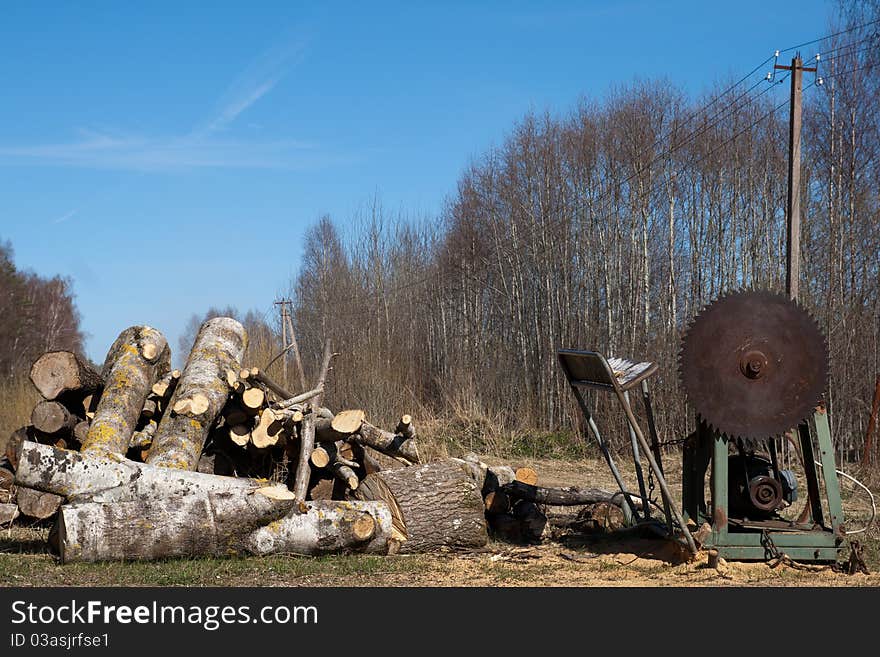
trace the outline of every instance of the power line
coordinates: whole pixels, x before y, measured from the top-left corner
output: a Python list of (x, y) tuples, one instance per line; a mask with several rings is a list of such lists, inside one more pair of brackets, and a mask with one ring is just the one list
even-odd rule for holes
[(859, 29), (880, 23), (880, 19), (875, 19), (875, 20), (851, 27), (847, 29), (806, 42), (779, 51), (780, 53), (787, 52), (801, 48), (805, 46), (820, 42), (840, 35), (849, 33)]
[[(759, 85), (763, 79), (752, 85), (746, 92), (735, 98), (731, 106), (709, 118), (704, 126), (690, 134), (677, 144), (655, 156), (648, 164), (638, 169), (621, 181), (614, 184), (615, 191), (619, 192), (637, 176), (647, 170), (655, 163), (691, 143), (699, 136), (716, 126), (725, 118), (743, 107), (747, 103), (737, 106), (738, 101), (745, 97)], [(733, 134), (694, 162), (690, 162), (676, 171), (674, 175), (680, 175), (688, 169), (701, 163), (733, 141), (787, 105), (791, 100), (786, 99), (751, 123)], [(683, 125), (691, 123), (709, 108), (713, 106), (772, 59), (772, 57), (763, 61), (745, 76), (715, 97), (707, 104), (692, 113)], [(399, 293), (427, 283), (436, 282), (437, 274), (432, 273), (423, 277), (398, 285), (384, 291), (384, 297), (390, 298)], [(880, 19), (780, 51), (785, 52), (880, 22)], [(779, 80), (774, 80), (765, 90), (751, 98), (752, 103), (788, 79), (788, 73)], [(485, 259), (482, 266), (465, 273), (471, 280), (475, 280), (477, 274), (489, 268), (492, 264)], [(536, 249), (531, 255), (536, 257), (545, 253), (550, 245)], [(828, 78), (874, 67), (873, 65), (824, 77)], [(532, 237), (540, 230), (546, 231), (548, 227), (546, 222), (540, 226), (534, 226)], [(663, 180), (658, 178), (647, 192), (651, 195)], [(612, 203), (611, 189), (601, 195), (609, 198), (606, 207)], [(606, 219), (613, 215), (613, 211), (600, 215), (599, 221)], [(377, 300), (382, 293), (377, 291), (369, 295)], [(667, 135), (667, 139), (682, 125), (677, 125)], [(816, 85), (815, 81), (804, 87), (804, 91)], [(573, 208), (575, 213), (584, 208), (582, 206)], [(363, 314), (358, 311), (350, 313), (351, 316)], [(661, 140), (657, 139), (652, 146), (656, 146)], [(550, 230), (555, 222), (550, 222)], [(713, 120), (720, 116), (718, 121)]]

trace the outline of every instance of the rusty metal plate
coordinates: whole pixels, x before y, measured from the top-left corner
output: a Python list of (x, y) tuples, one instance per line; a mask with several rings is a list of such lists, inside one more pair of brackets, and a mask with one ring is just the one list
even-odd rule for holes
[(807, 311), (786, 296), (767, 291), (741, 291), (724, 296), (711, 303), (698, 314), (684, 335), (679, 360), (679, 372), (689, 402), (702, 419), (725, 436), (757, 440), (782, 434), (796, 426), (810, 415), (824, 392), (828, 376), (828, 347), (820, 328)]

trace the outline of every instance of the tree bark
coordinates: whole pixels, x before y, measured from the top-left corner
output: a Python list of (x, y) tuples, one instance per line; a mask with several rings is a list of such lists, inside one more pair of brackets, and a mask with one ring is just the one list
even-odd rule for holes
[(7, 503), (12, 501), (14, 488), (14, 473), (4, 467), (0, 467), (0, 503)]
[(0, 526), (10, 524), (19, 516), (19, 509), (17, 505), (12, 503), (0, 503)]
[(56, 438), (65, 438), (70, 436), (74, 427), (80, 419), (68, 410), (65, 406), (56, 401), (40, 401), (34, 407), (31, 414), (31, 423), (34, 428), (44, 434)]
[(469, 548), (484, 546), (488, 540), (483, 501), (478, 487), (467, 469), (452, 460), (380, 472), (367, 476), (355, 492), (358, 499), (386, 502), (391, 510), (396, 538), (403, 541), (400, 551), (410, 553), (433, 551), (442, 547)]
[[(265, 488), (266, 483), (250, 479), (167, 469), (133, 461), (113, 455), (84, 454), (27, 441), (23, 445), (19, 468), (16, 473), (16, 484), (64, 496), (70, 500), (83, 499), (98, 502), (122, 501), (149, 498), (172, 498), (204, 493), (237, 491), (244, 492)], [(279, 488), (286, 490), (280, 483)]]
[(362, 424), (358, 433), (354, 434), (351, 439), (361, 444), (372, 448), (391, 456), (396, 456), (404, 458), (412, 463), (420, 463), (420, 458), (415, 440), (406, 438), (378, 428), (365, 421)]
[(385, 505), (375, 503), (309, 502), (305, 514), (293, 509), (294, 500), (271, 500), (257, 494), (214, 493), (184, 497), (172, 504), (168, 499), (140, 500), (109, 504), (83, 503), (65, 505), (59, 515), (54, 545), (63, 563), (111, 560), (147, 560), (174, 557), (184, 558), (241, 554), (263, 555), (285, 553), (314, 555), (347, 551), (381, 553), (387, 552), (391, 525), (390, 513)]
[(531, 485), (518, 481), (513, 481), (500, 488), (510, 497), (531, 502), (536, 502), (540, 504), (564, 506), (571, 506), (592, 504), (600, 502), (610, 503), (620, 506), (624, 503), (622, 493), (614, 493), (600, 489), (571, 487), (561, 488), (544, 488)]
[(191, 400), (198, 395), (207, 399), (207, 408), (201, 414), (165, 412), (157, 430), (147, 461), (153, 465), (186, 470), (194, 470), (211, 427), (228, 398), (229, 384), (226, 379), (227, 370), (237, 368), (247, 345), (247, 334), (243, 326), (233, 318), (219, 317), (206, 321), (201, 327), (182, 374), (169, 403), (172, 410), (180, 401)]
[(280, 520), (258, 529), (249, 535), (245, 543), (246, 550), (250, 553), (260, 555), (285, 553), (311, 555), (345, 552), (355, 552), (377, 554), (387, 554), (392, 548), (392, 515), (387, 505), (380, 502), (344, 501), (306, 501), (307, 513), (290, 512)]
[(14, 471), (17, 470), (22, 446), (25, 441), (31, 440), (36, 441), (36, 436), (33, 427), (29, 425), (15, 430), (10, 436), (6, 444), (5, 455), (10, 465)]
[(152, 385), (170, 369), (170, 352), (165, 337), (157, 330), (148, 326), (134, 326), (126, 329), (120, 334), (108, 352), (102, 371), (105, 384), (86, 438), (82, 446), (82, 452), (125, 454)]
[(94, 371), (88, 363), (77, 354), (67, 351), (54, 351), (45, 353), (34, 362), (30, 371), (30, 378), (35, 387), (46, 400), (53, 400), (66, 393), (76, 393), (84, 396), (99, 389), (104, 385), (101, 375)]
[(19, 484), (16, 488), (16, 504), (23, 515), (42, 520), (53, 516), (58, 510), (63, 500), (61, 496), (23, 486)]

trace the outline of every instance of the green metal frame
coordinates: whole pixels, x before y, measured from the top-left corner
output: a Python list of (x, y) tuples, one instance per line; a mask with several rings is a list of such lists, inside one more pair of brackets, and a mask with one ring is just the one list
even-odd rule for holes
[[(843, 515), (839, 487), (827, 414), (825, 407), (819, 407), (814, 414), (815, 433), (822, 470), (821, 475), (816, 471), (814, 447), (809, 425), (805, 423), (799, 425), (798, 430), (804, 462), (813, 528), (796, 531), (782, 531), (749, 527), (732, 527), (728, 520), (728, 440), (699, 423), (697, 432), (688, 439), (683, 456), (682, 503), (684, 520), (692, 519), (697, 525), (708, 521), (713, 531), (703, 545), (718, 550), (720, 557), (743, 560), (765, 560), (774, 557), (774, 548), (795, 560), (812, 561), (833, 561), (837, 559), (844, 539)], [(824, 481), (831, 526), (825, 520), (820, 497), (819, 475)], [(711, 462), (711, 509), (706, 505), (704, 493), (705, 476)]]

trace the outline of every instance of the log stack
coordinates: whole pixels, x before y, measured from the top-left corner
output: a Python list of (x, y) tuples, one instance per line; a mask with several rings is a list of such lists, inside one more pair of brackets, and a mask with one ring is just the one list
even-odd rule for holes
[[(71, 352), (47, 352), (32, 365), (31, 380), (43, 398), (33, 408), (31, 423), (13, 433), (0, 464), (0, 524), (22, 517), (54, 521), (50, 542), (64, 562), (244, 554), (358, 552), (389, 553), (411, 539), (411, 551), (465, 541), (457, 534), (425, 540), (410, 513), (403, 522), (386, 500), (357, 493), (371, 475), (412, 468), (416, 484), (420, 462), (413, 419), (403, 414), (393, 432), (370, 423), (365, 411), (356, 409), (334, 413), (321, 403), (332, 356), (328, 346), (316, 387), (293, 394), (274, 381), (264, 369), (242, 365), (248, 338), (242, 325), (230, 318), (214, 318), (203, 324), (182, 370), (172, 370), (168, 343), (158, 330), (144, 325), (127, 328), (117, 337), (100, 369)], [(476, 483), (468, 481), (474, 496), (458, 500), (469, 513), (482, 506)], [(477, 543), (487, 533), (483, 516), (471, 521)], [(397, 476), (395, 488), (404, 500), (408, 476)], [(449, 505), (448, 517), (459, 517), (462, 510)], [(444, 513), (434, 509), (434, 521)]]
[(318, 378), (310, 390), (288, 391), (263, 369), (242, 364), (247, 344), (246, 329), (234, 319), (221, 317), (203, 323), (182, 370), (171, 369), (170, 349), (162, 333), (148, 326), (129, 326), (116, 339), (99, 369), (75, 353), (54, 351), (44, 354), (33, 365), (29, 376), (42, 397), (32, 411), (30, 424), (14, 432), (0, 461), (0, 525), (20, 519), (54, 521), (49, 541), (63, 562), (282, 553), (309, 554), (360, 552), (384, 554), (479, 549), (493, 538), (518, 542), (538, 542), (546, 532), (545, 505), (616, 501), (605, 491), (537, 488), (538, 474), (528, 467), (488, 466), (474, 454), (423, 464), (413, 417), (403, 413), (389, 431), (373, 423), (364, 409), (329, 410), (322, 397), (334, 355), (327, 344)]

